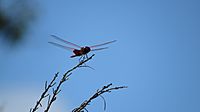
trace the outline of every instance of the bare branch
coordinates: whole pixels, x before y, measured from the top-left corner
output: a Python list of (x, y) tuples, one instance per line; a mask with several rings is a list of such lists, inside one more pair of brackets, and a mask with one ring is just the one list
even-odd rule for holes
[[(57, 95), (60, 93), (61, 89), (60, 89), (62, 85), (65, 81), (69, 79), (69, 78), (72, 74), (72, 71), (78, 68), (83, 67), (87, 67), (92, 68), (84, 64), (88, 61), (94, 56), (94, 54), (88, 58), (85, 59), (79, 62), (77, 65), (66, 72), (65, 72), (60, 80), (57, 84), (56, 83), (55, 81), (58, 76), (58, 73), (56, 73), (54, 77), (48, 85), (47, 80), (45, 83), (45, 87), (44, 85), (45, 90), (44, 91), (40, 97), (40, 98), (36, 103), (35, 107), (30, 109), (30, 112), (36, 112), (40, 106), (41, 107), (42, 107), (42, 103), (41, 102), (44, 98), (48, 97), (47, 104), (46, 108), (45, 108), (44, 112), (49, 112), (50, 109), (53, 103), (57, 98)], [(112, 83), (111, 83), (107, 85), (102, 87), (102, 88), (97, 90), (97, 92), (93, 95), (87, 100), (86, 100), (78, 107), (72, 110), (72, 112), (80, 112), (89, 111), (86, 108), (86, 107), (91, 101), (100, 96), (103, 100), (104, 104), (104, 111), (106, 108), (106, 101), (102, 94), (111, 92), (111, 91), (120, 89), (127, 88), (127, 86), (111, 87), (109, 86), (112, 86)], [(53, 91), (52, 94), (48, 94), (47, 92), (48, 92), (51, 87)], [(56, 87), (54, 86), (56, 85)]]
[(127, 88), (127, 86), (112, 87), (109, 86), (112, 86), (112, 83), (111, 83), (107, 85), (102, 87), (102, 89), (98, 90), (97, 91), (94, 95), (92, 95), (89, 99), (85, 101), (78, 107), (72, 110), (72, 112), (81, 112), (86, 109), (86, 106), (89, 105), (90, 102), (96, 98), (100, 96), (101, 97), (103, 98), (104, 102), (104, 110), (106, 107), (106, 103), (105, 99), (102, 95), (102, 94), (110, 92), (114, 90), (123, 89), (123, 88)]
[(44, 98), (48, 96), (50, 94), (47, 94), (47, 93), (51, 87), (52, 87), (55, 82), (56, 78), (57, 78), (59, 73), (57, 72), (47, 87), (47, 80), (45, 83), (45, 89), (43, 93), (41, 95), (38, 101), (37, 101), (35, 106), (33, 107), (35, 108), (31, 108), (30, 111), (31, 112), (36, 112), (40, 105), (40, 108), (42, 106), (41, 102)]
[(51, 98), (50, 97), (49, 102), (45, 110), (44, 111), (44, 112), (48, 112), (51, 106), (56, 99), (56, 98), (58, 94), (61, 90), (60, 89), (61, 85), (67, 80), (70, 78), (68, 77), (72, 75), (72, 71), (81, 66), (85, 63), (91, 59), (93, 59), (91, 58), (95, 55), (93, 53), (93, 55), (86, 59), (82, 61), (77, 65), (69, 70), (64, 74), (62, 78), (59, 82), (59, 83), (54, 91), (54, 88), (53, 90), (53, 94)]

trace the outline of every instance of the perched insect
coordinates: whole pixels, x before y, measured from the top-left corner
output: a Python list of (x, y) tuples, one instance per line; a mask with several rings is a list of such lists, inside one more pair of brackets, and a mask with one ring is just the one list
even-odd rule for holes
[[(80, 61), (82, 57), (83, 59), (84, 60), (86, 58), (88, 58), (87, 53), (91, 52), (89, 51), (94, 51), (101, 50), (109, 48), (107, 47), (97, 48), (97, 47), (109, 44), (117, 41), (115, 40), (111, 41), (96, 45), (90, 46), (81, 47), (81, 46), (75, 44), (60, 38), (60, 37), (54, 35), (50, 35), (53, 37), (58, 40), (74, 47), (70, 47), (66, 46), (56, 43), (52, 42), (47, 42), (54, 45), (58, 47), (60, 47), (71, 51), (75, 54), (69, 57), (72, 57), (70, 58), (81, 56), (80, 60), (79, 58)], [(72, 48), (75, 47), (77, 48)]]

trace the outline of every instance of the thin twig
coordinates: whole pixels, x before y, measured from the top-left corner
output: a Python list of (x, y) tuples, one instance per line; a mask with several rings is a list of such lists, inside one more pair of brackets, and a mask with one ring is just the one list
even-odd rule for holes
[[(127, 88), (127, 86), (112, 87), (109, 87), (113, 84), (111, 83), (105, 86), (102, 86), (104, 87), (100, 90), (96, 90), (98, 91), (93, 95), (91, 96), (93, 97), (91, 97), (87, 100), (83, 102), (80, 106), (72, 110), (72, 112), (80, 112), (84, 110), (85, 108), (86, 110), (86, 106), (89, 105), (90, 102), (94, 99), (100, 96), (103, 97), (103, 96), (101, 95), (104, 93), (111, 92), (111, 91), (120, 89)], [(104, 102), (104, 107), (106, 104), (105, 103), (105, 99), (103, 98)], [(105, 110), (105, 107), (104, 108)]]
[(42, 106), (41, 102), (44, 98), (48, 96), (50, 94), (47, 94), (47, 93), (51, 87), (53, 87), (55, 85), (55, 81), (58, 76), (59, 72), (58, 74), (57, 72), (47, 87), (47, 80), (45, 83), (45, 89), (43, 93), (41, 95), (39, 99), (36, 103), (35, 107), (32, 109), (31, 107), (30, 112), (34, 112), (40, 107), (38, 106)]

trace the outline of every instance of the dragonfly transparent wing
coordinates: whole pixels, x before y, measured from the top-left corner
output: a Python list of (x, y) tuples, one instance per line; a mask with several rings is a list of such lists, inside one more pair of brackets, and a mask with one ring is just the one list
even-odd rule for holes
[(92, 48), (93, 48), (105, 45), (115, 42), (117, 41), (115, 40), (107, 42), (104, 43), (91, 46), (89, 47)]
[(106, 47), (102, 48), (93, 49), (90, 51), (96, 51), (101, 50), (108, 49), (108, 47)]
[(67, 50), (73, 51), (75, 49), (73, 48), (61, 45), (57, 43), (51, 42), (47, 42), (55, 46), (66, 49)]
[(50, 35), (53, 37), (58, 40), (63, 42), (69, 45), (71, 45), (78, 48), (80, 48), (82, 47), (71, 42), (65, 40), (57, 36), (53, 35)]

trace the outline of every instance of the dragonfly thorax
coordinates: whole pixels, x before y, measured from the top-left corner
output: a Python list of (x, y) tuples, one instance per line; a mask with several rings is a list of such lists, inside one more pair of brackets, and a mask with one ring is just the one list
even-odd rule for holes
[(76, 56), (79, 56), (84, 55), (90, 52), (91, 51), (90, 47), (85, 46), (87, 47), (82, 47), (80, 50), (76, 49), (73, 50), (73, 53), (76, 54), (72, 57)]
[(86, 54), (90, 52), (91, 51), (90, 47), (86, 46), (86, 47), (81, 48), (82, 54)]

